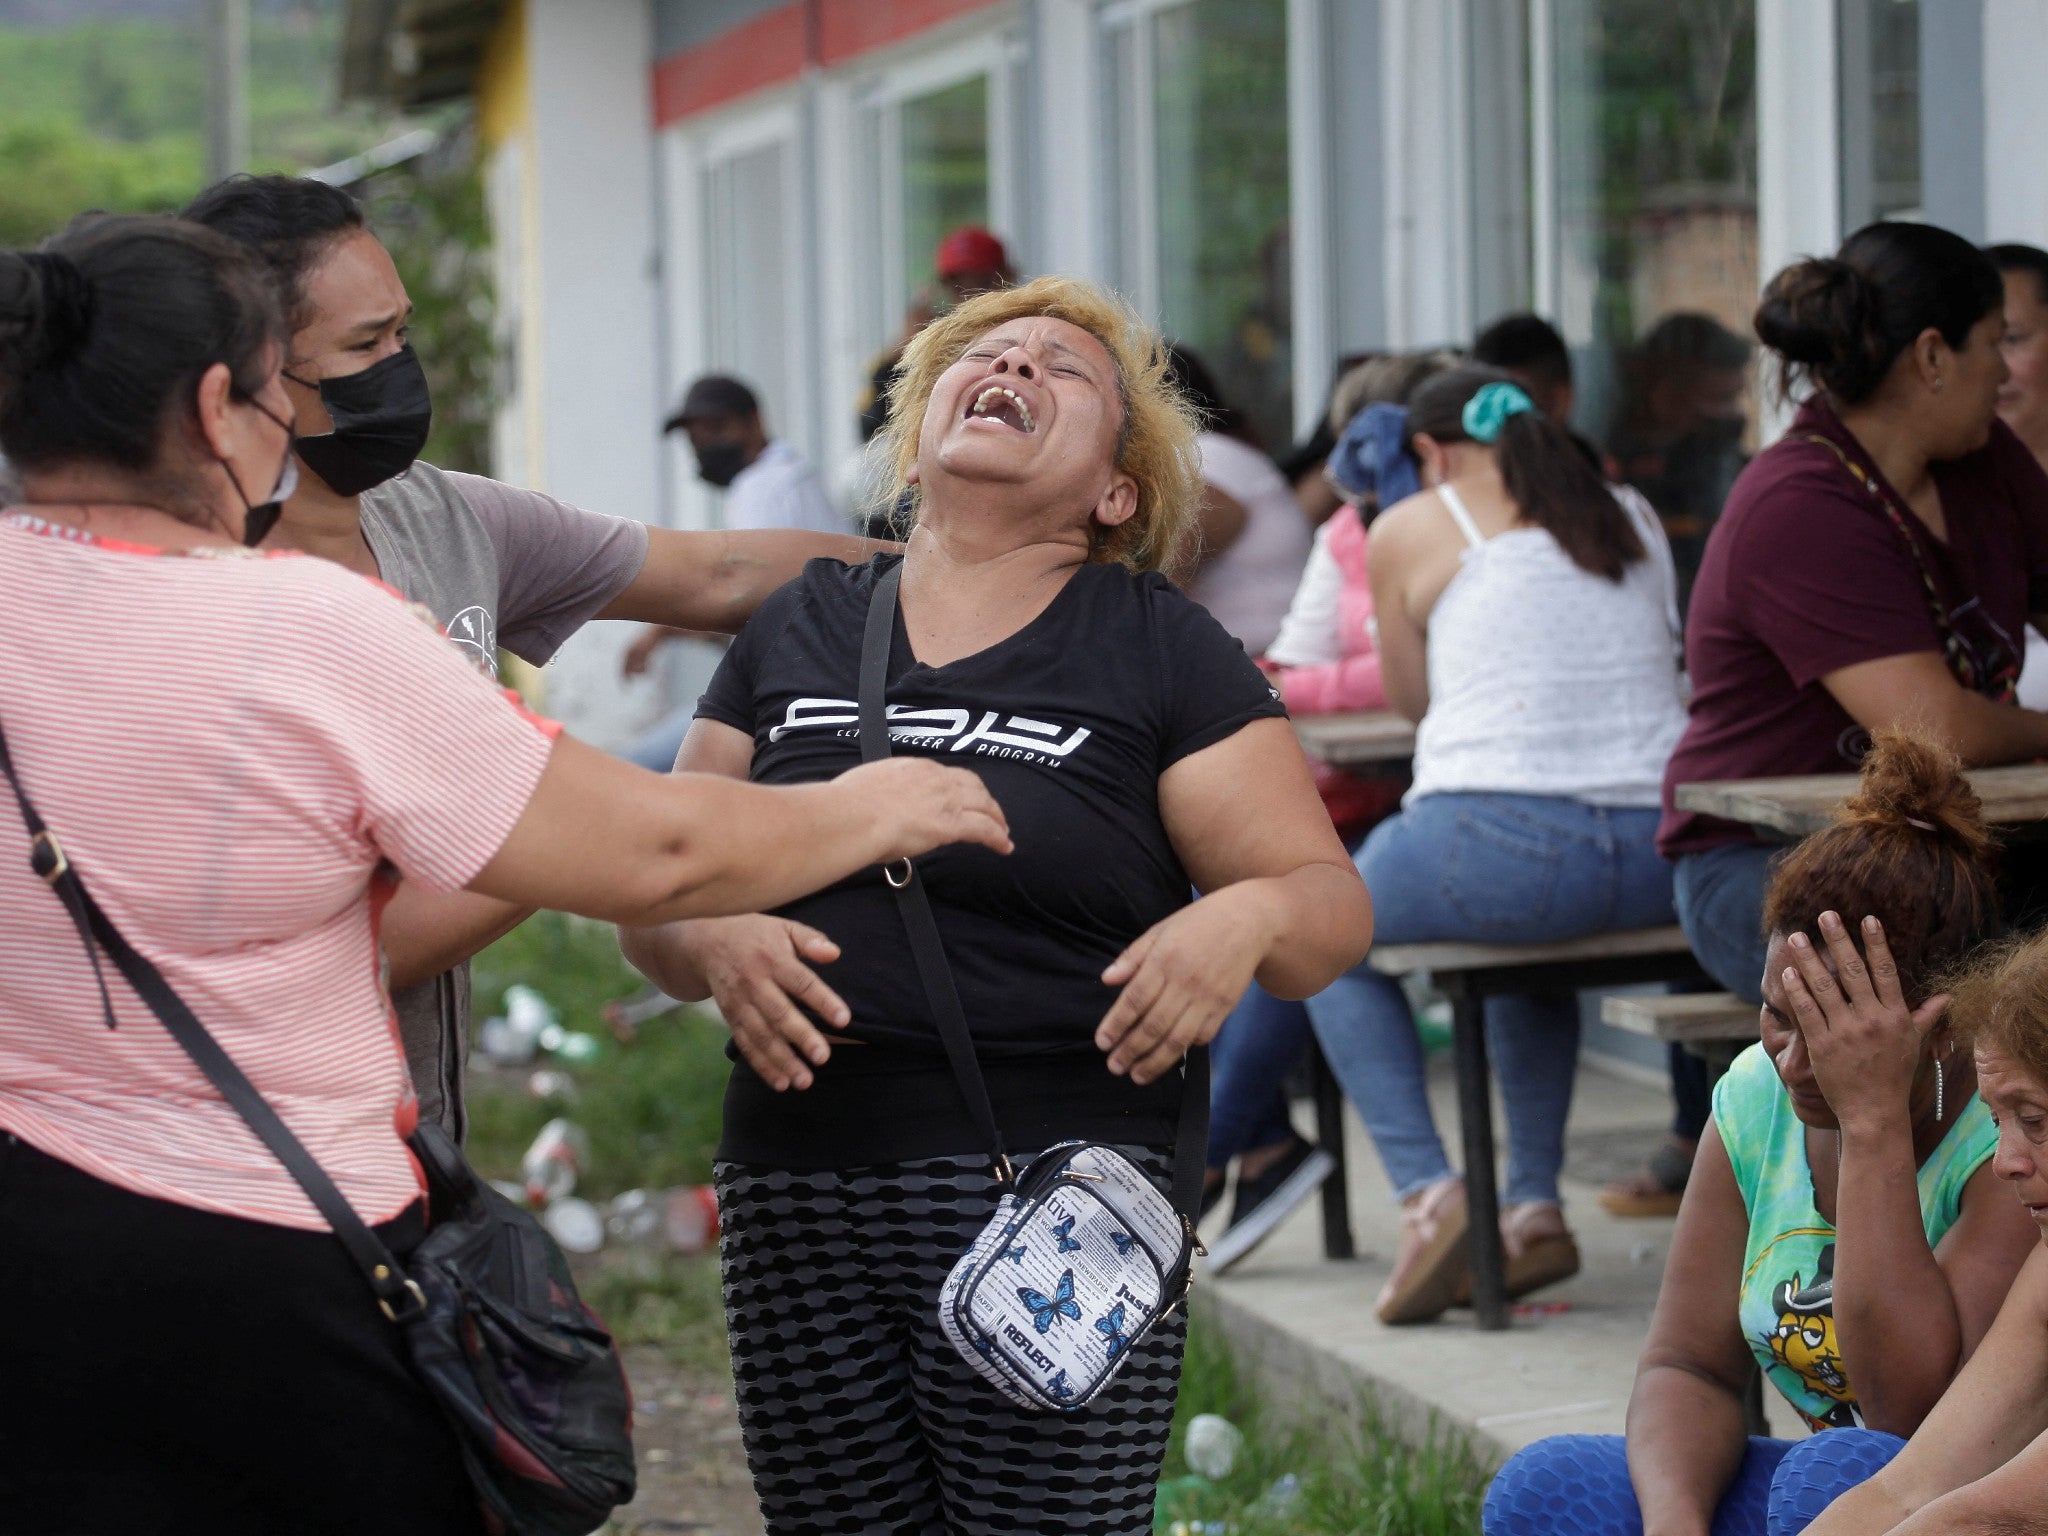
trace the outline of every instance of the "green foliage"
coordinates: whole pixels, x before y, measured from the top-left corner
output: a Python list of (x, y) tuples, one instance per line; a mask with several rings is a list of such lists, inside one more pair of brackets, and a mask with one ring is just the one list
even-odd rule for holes
[(620, 956), (614, 930), (608, 925), (545, 911), (477, 956), (472, 974), (478, 1019), (498, 1010), (505, 988), (517, 982), (536, 988), (555, 1006), (566, 1029), (592, 1034), (606, 1043), (599, 1061), (571, 1069), (579, 1090), (577, 1101), (565, 1109), (535, 1100), (526, 1090), (527, 1070), (494, 1070), (474, 1059), (470, 1076), (470, 1157), (488, 1177), (517, 1179), (520, 1156), (544, 1123), (564, 1112), (588, 1132), (592, 1151), (577, 1192), (599, 1201), (629, 1188), (709, 1183), (729, 1064), (723, 1053), (727, 1035), (722, 1025), (696, 1012), (669, 1015), (645, 1025), (636, 1040), (622, 1044), (613, 1039), (600, 1014), (604, 1002), (639, 992), (645, 984)]
[[(1276, 1416), (1244, 1376), (1219, 1326), (1198, 1314), (1190, 1330), (1177, 1407), (1157, 1504), (1155, 1530), (1169, 1533), (1177, 1522), (1224, 1522), (1239, 1536), (1476, 1536), (1488, 1470), (1461, 1436), (1440, 1429), (1419, 1447), (1400, 1436), (1371, 1398), (1362, 1398), (1351, 1425), (1285, 1422)], [(1246, 1444), (1228, 1476), (1214, 1483), (1191, 1473), (1183, 1451), (1188, 1420), (1201, 1413), (1220, 1414), (1243, 1432)], [(1299, 1481), (1299, 1493), (1283, 1512), (1265, 1502), (1278, 1479), (1291, 1472)]]
[(483, 474), (489, 473), (491, 424), (496, 399), (494, 309), (489, 227), (479, 159), (473, 137), (465, 131), (427, 157), (379, 174), (361, 189), (373, 228), (387, 246), (415, 307), (409, 330), (433, 391), (433, 431), (421, 457), (444, 469)]
[[(57, 231), (78, 211), (157, 212), (179, 207), (205, 185), (204, 125), (208, 75), (198, 8), (185, 20), (89, 20), (52, 28), (0, 28), (0, 246), (30, 245)], [(342, 0), (260, 0), (252, 7), (249, 80), (252, 169), (293, 173), (337, 161), (391, 138), (409, 125), (385, 108), (334, 102)]]
[(202, 159), (196, 139), (165, 138), (134, 144), (115, 143), (95, 137), (58, 118), (16, 119), (0, 116), (0, 248), (28, 247), (60, 229), (80, 211), (160, 212), (174, 210), (190, 197), (200, 180)]

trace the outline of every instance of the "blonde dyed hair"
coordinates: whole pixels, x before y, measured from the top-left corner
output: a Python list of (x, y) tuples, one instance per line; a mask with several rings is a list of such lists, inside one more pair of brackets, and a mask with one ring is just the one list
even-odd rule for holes
[(925, 327), (907, 346), (890, 389), (890, 419), (877, 444), (893, 478), (893, 495), (914, 525), (922, 491), (907, 479), (917, 461), (924, 418), (938, 378), (991, 330), (1015, 320), (1040, 317), (1059, 319), (1085, 330), (1104, 346), (1112, 362), (1124, 415), (1115, 445), (1114, 468), (1136, 482), (1137, 502), (1133, 516), (1114, 528), (1090, 522), (1092, 560), (1142, 571), (1169, 568), (1184, 551), (1202, 494), (1198, 418), (1170, 373), (1170, 359), (1163, 342), (1121, 297), (1087, 282), (1044, 276), (1027, 284), (978, 295)]

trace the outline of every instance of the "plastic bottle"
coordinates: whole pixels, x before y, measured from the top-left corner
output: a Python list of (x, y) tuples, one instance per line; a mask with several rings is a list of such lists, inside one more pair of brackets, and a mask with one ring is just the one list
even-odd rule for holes
[(528, 1203), (536, 1207), (544, 1207), (570, 1194), (574, 1189), (582, 1167), (588, 1156), (588, 1137), (581, 1127), (566, 1119), (558, 1118), (545, 1124), (522, 1159), (522, 1174)]
[(607, 1204), (604, 1225), (614, 1239), (633, 1244), (663, 1246), (678, 1254), (695, 1254), (714, 1246), (718, 1232), (718, 1213), (715, 1191), (707, 1186), (683, 1186), (662, 1191), (628, 1190)]
[(551, 1031), (558, 1035), (562, 1032), (555, 1009), (539, 991), (522, 984), (509, 987), (504, 995), (505, 1015), (485, 1020), (478, 1042), (480, 1052), (495, 1063), (518, 1066), (532, 1060), (544, 1034)]
[(541, 1216), (542, 1223), (564, 1249), (573, 1253), (593, 1253), (603, 1246), (606, 1230), (605, 1222), (595, 1206), (587, 1201), (574, 1196), (566, 1196), (552, 1202)]
[(1285, 1518), (1293, 1512), (1301, 1497), (1300, 1478), (1290, 1471), (1278, 1478), (1251, 1506), (1252, 1512), (1268, 1518)]
[(1216, 1414), (1199, 1414), (1189, 1421), (1184, 1444), (1184, 1457), (1192, 1470), (1213, 1480), (1221, 1480), (1229, 1475), (1244, 1444), (1243, 1434), (1228, 1419)]

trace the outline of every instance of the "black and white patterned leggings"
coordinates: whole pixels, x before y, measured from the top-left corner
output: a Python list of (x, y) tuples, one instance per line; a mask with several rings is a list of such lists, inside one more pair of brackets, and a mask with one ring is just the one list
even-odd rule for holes
[[(745, 1450), (769, 1536), (819, 1532), (943, 1536), (959, 1533), (1074, 1533), (1139, 1536), (1152, 1530), (1154, 1496), (1175, 1399), (1186, 1327), (1180, 1309), (1132, 1350), (1127, 1367), (1102, 1395), (1078, 1415), (1036, 1414), (1012, 1404), (962, 1361), (938, 1328), (936, 1296), (945, 1277), (994, 1210), (999, 1193), (984, 1158), (943, 1157), (827, 1173), (790, 1173), (721, 1162), (716, 1168), (724, 1294)], [(1168, 1160), (1158, 1153), (1126, 1148), (1135, 1161), (1164, 1179)]]

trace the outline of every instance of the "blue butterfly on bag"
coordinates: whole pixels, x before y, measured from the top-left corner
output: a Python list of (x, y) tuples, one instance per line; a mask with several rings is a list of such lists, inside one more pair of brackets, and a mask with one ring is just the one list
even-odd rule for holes
[(1111, 1361), (1116, 1360), (1130, 1344), (1130, 1339), (1124, 1331), (1126, 1318), (1125, 1304), (1120, 1302), (1107, 1314), (1095, 1321), (1094, 1328), (1105, 1337), (1106, 1358)]
[(1003, 1256), (1009, 1258), (1015, 1263), (1021, 1265), (1028, 1250), (1028, 1244), (1017, 1244), (1007, 1249)]
[(1052, 1233), (1058, 1241), (1058, 1251), (1062, 1253), (1080, 1249), (1082, 1245), (1079, 1241), (1072, 1239), (1071, 1235), (1076, 1219), (1070, 1216), (1052, 1228)]
[(1056, 1320), (1062, 1316), (1078, 1322), (1082, 1315), (1076, 1300), (1073, 1270), (1068, 1268), (1060, 1277), (1053, 1296), (1049, 1297), (1032, 1287), (1022, 1285), (1016, 1290), (1020, 1300), (1032, 1311), (1035, 1330), (1042, 1335), (1048, 1333)]
[(1121, 1232), (1111, 1232), (1111, 1240), (1115, 1245), (1119, 1256), (1127, 1256), (1137, 1241), (1134, 1235)]
[(1064, 1401), (1073, 1399), (1074, 1394), (1068, 1382), (1066, 1372), (1062, 1369), (1047, 1384), (1047, 1392), (1053, 1399)]

